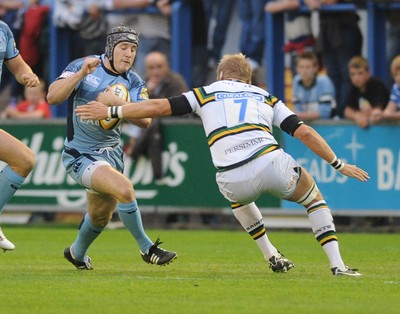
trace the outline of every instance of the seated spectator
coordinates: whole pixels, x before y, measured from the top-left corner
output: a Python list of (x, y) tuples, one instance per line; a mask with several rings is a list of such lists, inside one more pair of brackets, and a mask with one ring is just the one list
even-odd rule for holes
[(391, 74), (394, 81), (392, 87), (388, 104), (383, 113), (383, 119), (392, 120), (400, 120), (400, 54), (393, 59), (391, 66)]
[(351, 86), (347, 66), (351, 58), (355, 56), (360, 55), (362, 51), (363, 37), (359, 23), (360, 17), (357, 11), (349, 11), (323, 10), (324, 7), (337, 4), (352, 2), (351, 0), (303, 0), (305, 4), (311, 12), (316, 12), (319, 17), (318, 33), (314, 50), (321, 58), (328, 75), (331, 79), (335, 87), (336, 97), (337, 102), (336, 113), (339, 117), (343, 118), (345, 105), (345, 100)]
[(296, 70), (297, 74), (294, 78), (293, 83), (293, 97), (294, 111), (300, 118), (304, 120), (327, 119), (331, 118), (332, 110), (336, 107), (335, 92), (334, 86), (330, 78), (326, 75), (318, 74), (319, 70), (319, 66), (317, 56), (311, 52), (305, 52), (297, 56), (296, 63)]
[(13, 119), (47, 119), (51, 117), (51, 112), (50, 105), (46, 102), (45, 98), (46, 94), (45, 85), (41, 79), (39, 86), (35, 87), (24, 88), (24, 97), (26, 98), (16, 105), (16, 107), (9, 106), (5, 111), (6, 117)]
[[(145, 59), (145, 79), (147, 83), (149, 98), (162, 98), (176, 96), (189, 90), (182, 76), (171, 70), (166, 55), (160, 52), (155, 51), (149, 53)], [(160, 119), (153, 119), (151, 126), (146, 129), (140, 129), (134, 125), (124, 126), (125, 132), (130, 136), (129, 143), (126, 147), (126, 153), (130, 155), (135, 159), (142, 155), (146, 156), (151, 160), (153, 169), (154, 178), (161, 179), (163, 175), (162, 162), (162, 133)]]
[(171, 71), (168, 60), (166, 55), (157, 51), (148, 53), (145, 59), (145, 78), (147, 85), (149, 96), (151, 98), (165, 98), (179, 95), (184, 92), (188, 91), (188, 87), (185, 81), (182, 76), (178, 73)]
[(382, 80), (371, 76), (368, 61), (364, 58), (360, 56), (354, 56), (349, 62), (348, 67), (351, 83), (351, 88), (346, 100), (346, 105), (344, 113), (345, 118), (352, 120), (361, 128), (366, 128), (370, 125), (378, 124), (382, 118), (382, 114), (389, 100), (389, 91)]

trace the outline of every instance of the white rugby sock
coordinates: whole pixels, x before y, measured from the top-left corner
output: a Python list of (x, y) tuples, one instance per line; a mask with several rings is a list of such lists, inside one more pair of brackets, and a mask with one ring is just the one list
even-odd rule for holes
[(267, 260), (278, 253), (277, 249), (273, 246), (268, 237), (266, 232), (262, 215), (255, 203), (254, 202), (234, 209), (233, 210), (234, 215), (243, 227), (256, 242), (256, 243), (263, 254), (265, 259)]
[(331, 213), (329, 208), (323, 199), (307, 208), (308, 218), (311, 224), (312, 230), (316, 239), (320, 244), (324, 250), (330, 262), (331, 268), (338, 267), (343, 270), (345, 266), (340, 253), (335, 227)]

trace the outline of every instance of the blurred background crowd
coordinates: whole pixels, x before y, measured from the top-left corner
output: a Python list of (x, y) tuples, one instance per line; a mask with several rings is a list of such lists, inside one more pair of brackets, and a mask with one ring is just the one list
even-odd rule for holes
[[(50, 33), (53, 26), (68, 32), (71, 39), (66, 64), (71, 60), (87, 55), (104, 53), (105, 36), (108, 29), (122, 23), (134, 27), (140, 34), (140, 42), (134, 66), (135, 70), (146, 80), (151, 97), (166, 97), (179, 94), (193, 87), (205, 85), (214, 81), (216, 65), (223, 54), (241, 52), (246, 55), (254, 71), (253, 84), (267, 88), (265, 81), (265, 50), (268, 45), (265, 41), (265, 14), (284, 14), (285, 43), (281, 50), (286, 56), (286, 91), (284, 100), (303, 120), (328, 119), (350, 119), (363, 128), (388, 120), (398, 119), (400, 108), (400, 61), (396, 57), (400, 52), (400, 9), (388, 10), (386, 16), (387, 40), (386, 53), (381, 57), (386, 59), (389, 80), (375, 76), (370, 69), (365, 53), (365, 23), (366, 15), (362, 13), (369, 1), (365, 0), (348, 1), (334, 0), (179, 0), (190, 7), (192, 26), (191, 81), (187, 82), (182, 74), (174, 71), (171, 66), (171, 22), (174, 0), (0, 0), (0, 18), (9, 25), (14, 34), (21, 55), (43, 81), (40, 87), (27, 91), (4, 69), (0, 92), (0, 117), (12, 119), (50, 119), (52, 114), (50, 107), (45, 98), (49, 78)], [(354, 3), (358, 10), (348, 11), (321, 10), (326, 6)], [(383, 0), (377, 3), (384, 4), (400, 2)]]

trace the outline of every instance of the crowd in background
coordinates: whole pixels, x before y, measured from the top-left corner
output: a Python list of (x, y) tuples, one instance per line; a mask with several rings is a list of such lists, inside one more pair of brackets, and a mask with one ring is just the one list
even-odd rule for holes
[[(285, 46), (281, 49), (290, 56), (288, 66), (293, 77), (292, 89), (293, 95), (287, 102), (293, 104), (294, 111), (304, 120), (325, 119), (350, 119), (363, 128), (388, 120), (398, 119), (400, 108), (400, 87), (399, 60), (396, 56), (400, 55), (400, 19), (396, 18), (399, 10), (387, 11), (387, 50), (388, 69), (393, 80), (388, 83), (370, 73), (367, 59), (362, 56), (363, 37), (358, 11), (335, 12), (319, 10), (325, 5), (344, 3), (354, 3), (362, 6), (366, 1), (316, 0), (238, 0), (234, 1), (214, 0), (181, 0), (192, 7), (192, 86), (203, 86), (214, 78), (215, 66), (223, 54), (223, 49), (227, 42), (227, 34), (234, 15), (240, 23), (240, 32), (237, 39), (238, 45), (232, 53), (240, 51), (246, 55), (254, 72), (253, 85), (264, 85), (258, 74), (262, 69), (266, 71), (263, 60), (265, 43), (264, 28), (264, 12), (272, 14), (284, 12), (285, 24)], [(69, 54), (71, 60), (87, 55), (104, 53), (105, 35), (108, 29), (121, 23), (132, 26), (140, 33), (140, 41), (134, 68), (147, 82), (151, 97), (162, 97), (185, 91), (189, 88), (181, 75), (170, 70), (171, 33), (170, 29), (172, 8), (172, 0), (56, 0), (52, 1), (28, 0), (1, 0), (0, 5), (0, 18), (8, 24), (13, 32), (21, 55), (27, 63), (42, 80), (40, 87), (28, 94), (5, 69), (0, 90), (0, 117), (14, 119), (51, 118), (51, 109), (45, 98), (49, 75), (49, 23), (53, 23), (58, 27), (66, 29), (73, 39)], [(172, 81), (177, 82), (178, 88), (165, 87)], [(140, 133), (130, 130), (132, 138), (138, 138)], [(161, 60), (152, 67), (147, 64), (152, 60)], [(158, 65), (162, 71), (154, 77), (154, 71)], [(310, 11), (299, 11), (300, 6), (307, 6)]]

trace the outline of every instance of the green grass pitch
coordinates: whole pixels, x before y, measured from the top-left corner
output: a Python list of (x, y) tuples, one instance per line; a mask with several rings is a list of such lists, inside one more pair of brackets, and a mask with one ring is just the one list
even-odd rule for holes
[(23, 227), (3, 226), (4, 233), (18, 246), (14, 252), (0, 253), (0, 313), (69, 313), (244, 313), (400, 313), (400, 272), (398, 266), (400, 259), (400, 234), (388, 234), (340, 233), (339, 238), (343, 259), (352, 267), (357, 267), (364, 276), (356, 278), (348, 277), (335, 277), (331, 275), (327, 258), (310, 232), (292, 232), (270, 231), (269, 236), (272, 241), (286, 256), (294, 261), (295, 268), (284, 274), (272, 273), (253, 240), (243, 231), (179, 230), (148, 230), (148, 234), (154, 239), (159, 235), (163, 242), (162, 247), (177, 251), (178, 259), (166, 267), (145, 264), (141, 259), (136, 244), (126, 230), (105, 230), (92, 246), (89, 253), (93, 261), (94, 271), (78, 271), (63, 258), (62, 251), (75, 239), (76, 229), (68, 227)]

